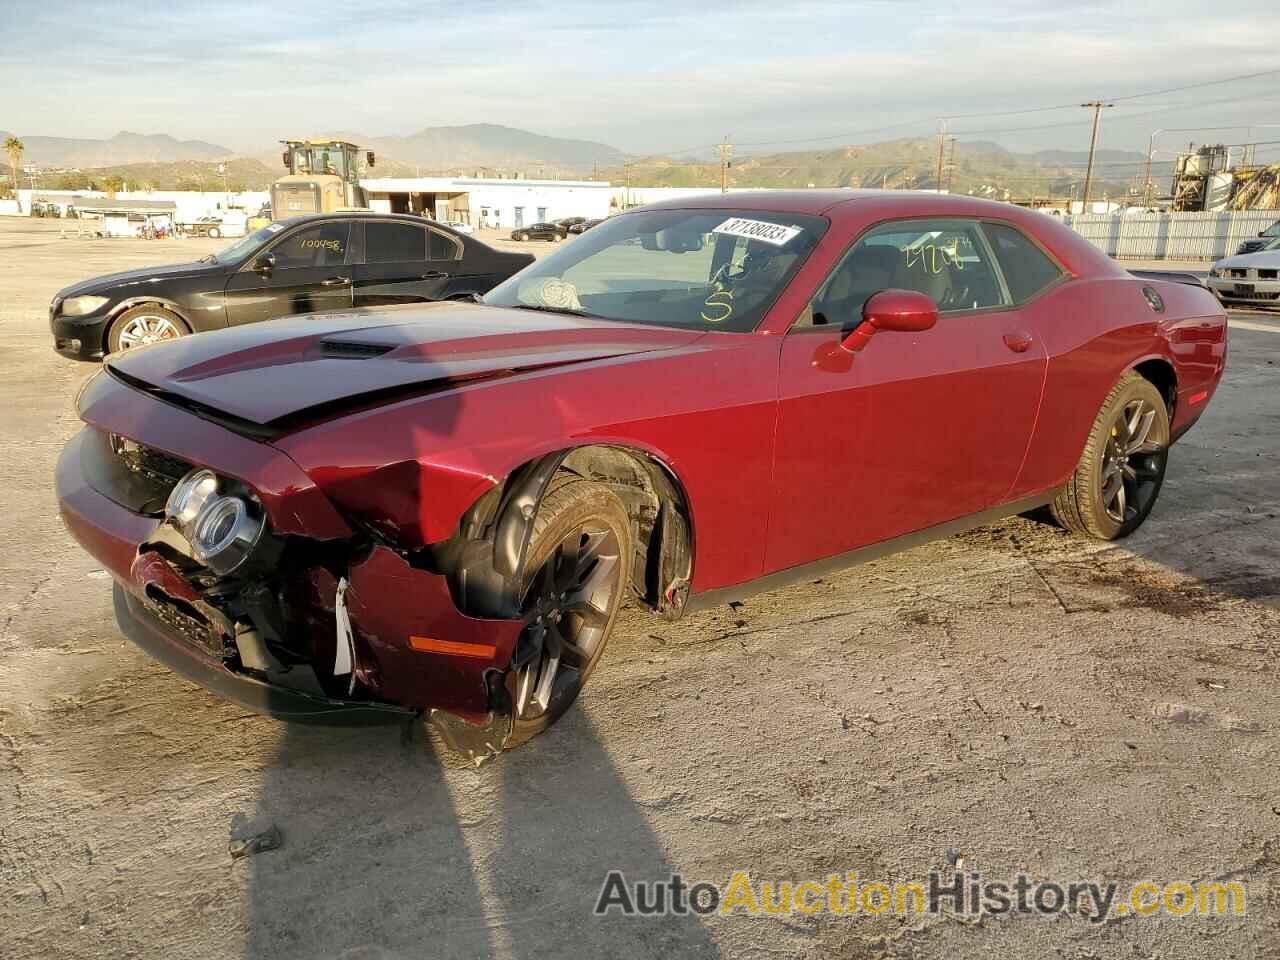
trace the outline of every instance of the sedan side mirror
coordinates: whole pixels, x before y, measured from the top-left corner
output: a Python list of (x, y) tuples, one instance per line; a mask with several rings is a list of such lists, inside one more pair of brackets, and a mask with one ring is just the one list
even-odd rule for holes
[(867, 300), (863, 308), (862, 322), (844, 338), (841, 345), (845, 350), (855, 353), (863, 349), (877, 331), (918, 332), (934, 327), (938, 319), (938, 306), (931, 298), (920, 292), (901, 289), (888, 289), (875, 294)]
[(254, 262), (252, 268), (255, 272), (263, 276), (269, 276), (274, 270), (276, 263), (276, 256), (272, 253), (267, 253), (258, 257)]

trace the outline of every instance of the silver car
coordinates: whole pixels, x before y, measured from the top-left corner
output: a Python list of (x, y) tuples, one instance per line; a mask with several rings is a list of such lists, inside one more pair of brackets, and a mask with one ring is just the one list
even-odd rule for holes
[(1257, 252), (1232, 256), (1219, 261), (1210, 270), (1207, 282), (1210, 289), (1224, 302), (1232, 301), (1252, 303), (1261, 306), (1280, 306), (1280, 237), (1269, 241), (1263, 249)]

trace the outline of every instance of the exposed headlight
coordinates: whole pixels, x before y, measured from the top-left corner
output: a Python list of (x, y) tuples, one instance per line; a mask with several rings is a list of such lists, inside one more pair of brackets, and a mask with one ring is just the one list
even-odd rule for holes
[(108, 302), (109, 298), (100, 296), (79, 296), (66, 299), (61, 303), (60, 314), (66, 316), (84, 316), (92, 313)]
[(190, 540), (194, 527), (194, 522), (209, 499), (217, 494), (218, 480), (214, 473), (206, 469), (197, 469), (189, 473), (173, 488), (166, 503), (165, 514), (182, 533)]
[(1216, 266), (1210, 269), (1208, 276), (1216, 278), (1221, 277), (1222, 273)]
[(219, 480), (213, 472), (206, 469), (196, 469), (187, 474), (172, 491), (165, 507), (166, 516), (188, 540), (196, 560), (217, 574), (225, 576), (231, 573), (245, 561), (259, 541), (265, 524), (261, 507), (255, 498), (218, 493)]

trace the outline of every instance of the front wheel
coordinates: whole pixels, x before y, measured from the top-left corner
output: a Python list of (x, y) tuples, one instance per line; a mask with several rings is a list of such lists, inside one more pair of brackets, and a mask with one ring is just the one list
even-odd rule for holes
[(178, 339), (190, 332), (183, 320), (171, 311), (156, 306), (142, 305), (125, 312), (112, 323), (108, 337), (108, 354), (156, 342)]
[(212, 239), (219, 239), (221, 236), (220, 230), (215, 227), (211, 227), (208, 232), (208, 237)]
[(1076, 470), (1068, 484), (1051, 505), (1051, 512), (1059, 524), (1068, 530), (1104, 540), (1125, 538), (1143, 524), (1157, 500), (1166, 470), (1170, 437), (1170, 421), (1165, 399), (1151, 382), (1135, 373), (1128, 373), (1113, 387), (1096, 418)]
[(538, 509), (528, 550), (523, 607), (528, 624), (519, 639), (513, 662), (513, 727), (506, 747), (516, 746), (550, 727), (577, 698), (605, 649), (630, 579), (632, 551), (630, 522), (620, 499), (605, 486), (585, 481), (570, 481), (550, 492)]

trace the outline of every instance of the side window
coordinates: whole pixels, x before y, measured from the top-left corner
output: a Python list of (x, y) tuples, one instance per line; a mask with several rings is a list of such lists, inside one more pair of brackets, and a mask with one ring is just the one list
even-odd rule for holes
[(943, 312), (963, 312), (1009, 305), (976, 223), (968, 220), (941, 219), (892, 222), (872, 229), (848, 252), (823, 285), (811, 305), (814, 324), (850, 325), (858, 323), (865, 303), (874, 293), (891, 288), (914, 290), (930, 296)]
[(365, 227), (365, 258), (367, 263), (377, 263), (423, 261), (427, 259), (427, 231), (423, 228), (412, 224), (389, 221), (367, 221)]
[(276, 258), (277, 269), (338, 266), (344, 264), (347, 252), (350, 224), (346, 222), (326, 222), (300, 229), (276, 244), (270, 251)]
[(983, 228), (1002, 268), (1007, 286), (1015, 303), (1022, 303), (1032, 298), (1063, 275), (1063, 270), (1036, 245), (1017, 229), (1009, 225), (994, 223), (984, 223)]
[(462, 255), (461, 243), (452, 237), (436, 231), (432, 230), (429, 233), (429, 260), (452, 260), (461, 259)]

